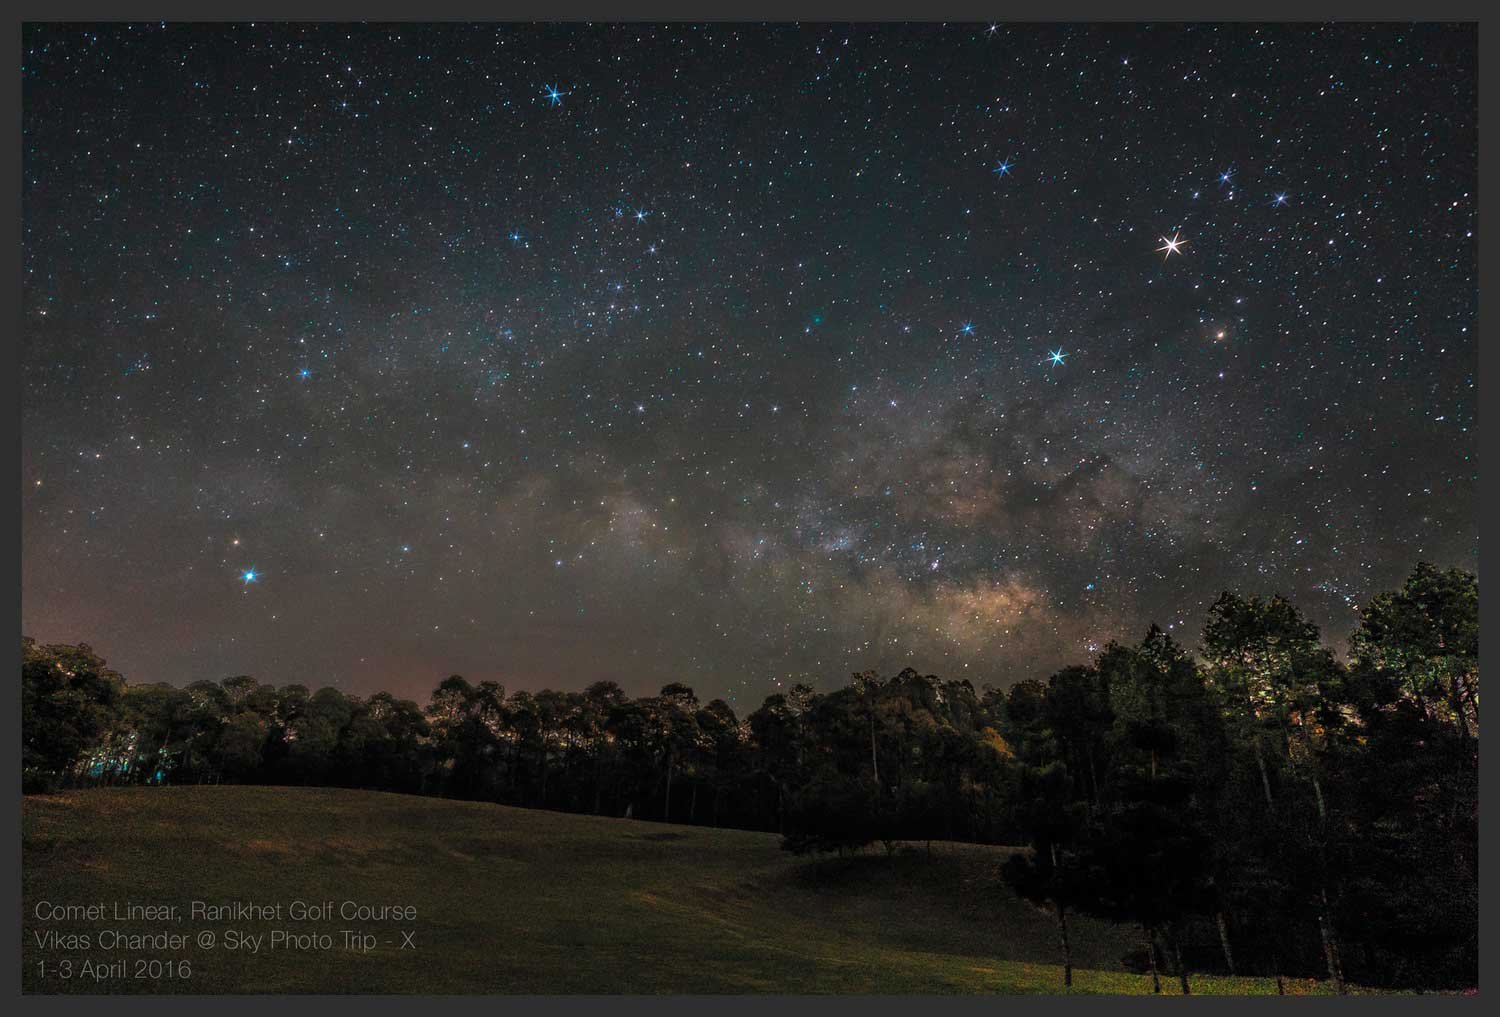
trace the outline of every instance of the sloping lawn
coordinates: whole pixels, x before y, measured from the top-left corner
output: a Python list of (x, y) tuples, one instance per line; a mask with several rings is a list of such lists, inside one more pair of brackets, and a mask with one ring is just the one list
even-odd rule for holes
[[(375, 993), (1044, 993), (1063, 991), (1053, 920), (1006, 892), (997, 875), (1005, 850), (948, 845), (816, 862), (783, 852), (775, 835), (571, 815), (374, 792), (260, 787), (188, 787), (96, 790), (26, 799), (23, 806), (23, 987), (30, 992)], [(1124, 971), (1120, 959), (1137, 946), (1135, 931), (1075, 917), (1072, 921), (1076, 993), (1149, 993), (1149, 977)], [(36, 918), (37, 904), (176, 904), (180, 921)], [(105, 930), (180, 934), (188, 940), (181, 948), (100, 950), (97, 938)], [(283, 905), (281, 920), (193, 919), (193, 902)], [(344, 901), (416, 908), (415, 920), (343, 919), (337, 912)], [(1197, 993), (1275, 993), (1270, 980), (1194, 977)], [(89, 950), (40, 947), (35, 934), (49, 930), (93, 936)], [(294, 900), (335, 906), (328, 920), (292, 920), (287, 909)], [(270, 943), (274, 931), (327, 933), (333, 945)], [(187, 960), (187, 977), (146, 967), (137, 978), (136, 963)], [(266, 936), (257, 952), (226, 945), (237, 932)], [(345, 948), (344, 929), (375, 937), (369, 951)], [(1291, 993), (1322, 992), (1320, 983), (1288, 982)], [(196, 942), (205, 931), (216, 936), (212, 950)], [(1177, 981), (1163, 975), (1163, 991), (1177, 992)]]

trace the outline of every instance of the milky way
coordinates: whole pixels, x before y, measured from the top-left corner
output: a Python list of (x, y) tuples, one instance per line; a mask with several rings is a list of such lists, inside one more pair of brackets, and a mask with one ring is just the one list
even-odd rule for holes
[(46, 641), (88, 641), (134, 682), (254, 677), (419, 697), (450, 672), (532, 688), (613, 679), (637, 693), (676, 679), (745, 707), (793, 680), (829, 687), (856, 670), (907, 666), (983, 685), (1039, 676), (1158, 621), (1190, 646), (1219, 591), (1287, 594), (1339, 643), (1369, 594), (1394, 586), (1418, 558), (1477, 569), (1477, 33), (1473, 27), (707, 26), (153, 26), (28, 26), (24, 34), (23, 631)]

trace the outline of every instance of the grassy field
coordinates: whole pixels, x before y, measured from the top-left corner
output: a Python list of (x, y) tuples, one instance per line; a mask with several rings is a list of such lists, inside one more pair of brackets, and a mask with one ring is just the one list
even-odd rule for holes
[[(98, 790), (27, 798), (23, 806), (23, 988), (30, 992), (397, 993), (1047, 993), (1063, 991), (1053, 920), (1006, 892), (997, 877), (1004, 850), (938, 844), (933, 855), (873, 851), (843, 862), (802, 860), (780, 850), (775, 835), (560, 814), (390, 794), (324, 789), (207, 787)], [(1135, 932), (1080, 918), (1072, 922), (1076, 993), (1149, 993), (1149, 977), (1124, 971), (1120, 959), (1136, 946)], [(186, 913), (191, 900), (289, 905), (293, 900), (416, 906), (415, 921), (201, 921)], [(73, 950), (39, 947), (36, 933), (48, 930), (97, 936), (106, 929), (185, 934), (187, 945), (164, 949)], [(178, 904), (181, 921), (37, 920), (36, 905)], [(268, 935), (274, 928), (334, 935), (333, 948), (227, 949), (231, 929)], [(1269, 980), (1194, 977), (1195, 993), (1274, 993)], [(132, 967), (149, 958), (188, 961), (188, 979)], [(337, 935), (345, 929), (370, 932), (379, 944), (368, 952), (345, 949)], [(123, 978), (117, 968), (79, 974), (87, 959), (127, 963)], [(1318, 983), (1289, 982), (1289, 992), (1323, 992)], [(401, 949), (401, 929), (414, 932), (415, 949)], [(196, 944), (204, 931), (216, 934), (215, 949)], [(1162, 978), (1164, 992), (1177, 992), (1176, 979)]]

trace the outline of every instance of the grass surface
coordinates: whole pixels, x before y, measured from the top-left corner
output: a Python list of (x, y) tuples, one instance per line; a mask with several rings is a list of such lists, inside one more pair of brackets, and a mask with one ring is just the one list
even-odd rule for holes
[[(1005, 850), (936, 844), (934, 854), (869, 852), (845, 861), (800, 859), (780, 850), (776, 835), (580, 816), (392, 794), (327, 789), (188, 787), (98, 790), (27, 798), (23, 805), (23, 988), (29, 992), (394, 993), (1044, 993), (1063, 991), (1054, 922), (1004, 889), (997, 875)], [(1077, 917), (1071, 923), (1075, 962), (1074, 993), (1149, 993), (1149, 977), (1122, 970), (1121, 958), (1137, 945), (1135, 931)], [(289, 905), (293, 900), (415, 905), (416, 921), (194, 921), (186, 908), (191, 900)], [(97, 936), (101, 929), (185, 933), (189, 943), (180, 949), (90, 950), (43, 949), (34, 934), (49, 929)], [(37, 902), (179, 904), (181, 922), (90, 920), (41, 922), (34, 915)], [(230, 928), (268, 934), (273, 928), (328, 932), (336, 938), (333, 949), (226, 950), (222, 939)], [(1269, 979), (1193, 977), (1195, 993), (1274, 993)], [(189, 979), (134, 978), (136, 959), (188, 960)], [(86, 960), (127, 962), (127, 976), (95, 981), (78, 974)], [(372, 932), (382, 942), (369, 953), (342, 948), (342, 929)], [(205, 930), (220, 938), (212, 951), (193, 942)], [(1319, 983), (1291, 982), (1289, 992), (1323, 992)], [(413, 931), (417, 949), (400, 949), (400, 928)], [(66, 959), (75, 965), (69, 980), (57, 974)], [(1163, 992), (1177, 992), (1177, 981), (1163, 976)]]

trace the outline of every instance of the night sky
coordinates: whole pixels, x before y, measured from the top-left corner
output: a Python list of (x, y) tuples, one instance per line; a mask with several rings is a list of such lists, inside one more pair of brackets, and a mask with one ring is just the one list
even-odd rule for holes
[(641, 694), (676, 679), (747, 709), (794, 680), (832, 688), (857, 670), (903, 668), (1001, 685), (1045, 674), (1158, 621), (1191, 647), (1220, 590), (1289, 595), (1341, 649), (1363, 600), (1397, 584), (1418, 558), (1477, 570), (1477, 33), (1473, 27), (707, 26), (152, 26), (27, 26), (23, 36), (22, 631), (45, 641), (88, 642), (133, 682), (255, 677), (424, 698), (444, 675), (571, 689), (605, 678)]

